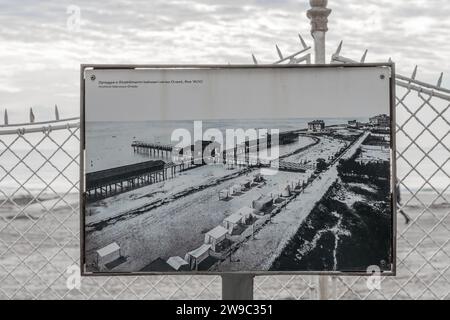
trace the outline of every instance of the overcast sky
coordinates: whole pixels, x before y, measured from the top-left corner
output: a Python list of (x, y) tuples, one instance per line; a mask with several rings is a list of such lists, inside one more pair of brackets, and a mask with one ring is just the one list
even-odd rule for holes
[[(79, 64), (85, 63), (252, 63), (251, 53), (255, 54), (260, 63), (270, 63), (277, 58), (275, 44), (286, 54), (299, 50), (298, 32), (303, 35), (308, 44), (312, 44), (309, 21), (306, 17), (309, 0), (256, 0), (243, 2), (226, 0), (146, 1), (129, 0), (115, 1), (62, 1), (0, 0), (0, 57), (2, 64), (0, 71), (0, 112), (8, 108), (10, 122), (19, 122), (28, 120), (28, 108), (33, 107), (37, 120), (46, 120), (53, 115), (53, 104), (58, 104), (61, 116), (73, 116), (78, 114), (79, 102)], [(410, 75), (415, 64), (419, 65), (418, 79), (436, 82), (440, 72), (444, 71), (444, 85), (450, 88), (450, 0), (330, 0), (328, 5), (333, 11), (329, 19), (328, 46), (329, 58), (340, 40), (344, 40), (343, 55), (359, 60), (365, 48), (369, 49), (367, 61), (386, 61), (390, 56), (396, 62), (398, 71)], [(70, 22), (77, 21), (70, 5), (76, 5), (81, 11), (80, 31), (74, 31)]]

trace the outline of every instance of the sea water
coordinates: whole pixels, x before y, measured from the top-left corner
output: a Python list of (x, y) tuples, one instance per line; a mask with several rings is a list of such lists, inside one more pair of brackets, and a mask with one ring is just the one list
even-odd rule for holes
[[(134, 153), (131, 144), (134, 139), (151, 143), (155, 143), (175, 145), (178, 141), (171, 141), (171, 136), (173, 131), (180, 128), (188, 130), (193, 138), (194, 126), (194, 121), (190, 120), (180, 120), (176, 121), (108, 122), (86, 122), (86, 172), (92, 172), (120, 166), (144, 161), (150, 159), (148, 156)], [(224, 138), (226, 129), (278, 129), (280, 132), (307, 128), (307, 124), (311, 119), (301, 118), (303, 119), (260, 119), (262, 120), (251, 119), (202, 120), (202, 132), (214, 128), (222, 131)], [(330, 118), (325, 120), (326, 125), (346, 124), (349, 119), (344, 119)], [(367, 119), (357, 119), (360, 121), (367, 121)], [(158, 157), (152, 157), (151, 159), (158, 159)]]
[[(79, 179), (79, 140), (73, 138), (58, 151), (56, 144), (47, 140), (35, 147), (40, 152), (32, 151), (32, 146), (25, 143), (13, 143), (8, 150), (4, 144), (0, 145), (0, 198), (28, 195), (63, 193), (76, 193)], [(148, 156), (134, 153), (130, 143), (134, 140), (170, 144), (170, 138), (174, 129), (183, 128), (193, 132), (193, 121), (140, 121), (138, 122), (86, 122), (86, 172), (90, 172), (149, 160)], [(444, 166), (442, 170), (437, 170), (436, 164), (440, 165), (448, 161), (448, 152), (441, 144), (432, 149), (431, 159), (422, 160), (419, 165), (420, 176), (404, 159), (399, 159), (397, 163), (397, 176), (404, 181), (407, 187), (413, 192), (418, 189), (425, 190), (432, 190), (431, 186), (425, 182), (421, 175), (425, 178), (432, 176), (430, 182), (438, 191), (447, 188), (450, 182), (448, 177), (444, 172), (448, 166)], [(246, 129), (252, 128), (259, 129), (279, 129), (280, 132), (298, 129), (306, 129), (309, 118), (299, 119), (279, 119), (275, 120), (265, 119), (261, 120), (249, 119), (206, 120), (202, 122), (204, 131), (210, 128), (216, 128), (222, 131), (228, 128), (233, 129), (241, 128)], [(413, 166), (423, 158), (423, 153), (414, 145), (409, 147), (408, 152), (404, 155)], [(324, 118), (326, 125), (346, 124), (349, 118)], [(55, 131), (51, 135), (59, 145), (66, 139), (67, 134)], [(397, 142), (398, 149), (402, 152), (409, 142), (399, 140)], [(433, 145), (427, 146), (419, 145), (424, 151), (428, 151)], [(36, 134), (36, 141), (40, 140), (42, 134)], [(0, 138), (9, 146), (5, 136)], [(42, 155), (50, 157), (50, 161), (45, 160)], [(363, 122), (368, 120), (362, 118), (357, 120)]]

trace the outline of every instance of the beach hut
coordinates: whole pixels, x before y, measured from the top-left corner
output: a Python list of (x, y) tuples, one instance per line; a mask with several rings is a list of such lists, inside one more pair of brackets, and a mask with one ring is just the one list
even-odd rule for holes
[(235, 228), (242, 222), (243, 218), (243, 216), (238, 213), (235, 213), (225, 218), (223, 222), (223, 226), (227, 229), (229, 234), (232, 234)]
[(186, 252), (185, 258), (184, 260), (189, 263), (189, 268), (192, 270), (198, 270), (198, 265), (207, 258), (209, 257), (209, 254), (211, 249), (211, 245), (207, 244), (202, 244), (201, 246), (187, 253)]
[(289, 183), (289, 184), (291, 188), (291, 190), (295, 189), (296, 188), (300, 185), (300, 180), (291, 180)]
[(253, 215), (255, 210), (247, 206), (245, 206), (241, 208), (237, 211), (237, 214), (241, 215), (243, 218), (243, 222), (246, 221)]
[(241, 186), (242, 185), (237, 184), (233, 185), (230, 189), (230, 193), (231, 195), (235, 195), (241, 192), (242, 190)]
[(252, 207), (257, 210), (262, 211), (271, 207), (273, 203), (273, 198), (269, 196), (262, 196), (256, 200), (255, 199), (252, 203)]
[(221, 189), (223, 190), (219, 191), (219, 200), (225, 200), (229, 198), (230, 196), (229, 190), (227, 189)]
[(287, 184), (287, 186), (289, 186), (291, 191), (294, 190), (298, 182), (293, 180), (289, 180)]
[(253, 180), (253, 181), (257, 183), (262, 182), (263, 182), (264, 179), (261, 173), (258, 173), (254, 175)]
[(246, 179), (241, 185), (241, 189), (244, 190), (242, 189), (247, 189), (251, 187), (252, 180), (251, 179)]
[(167, 260), (167, 264), (171, 266), (174, 270), (179, 271), (190, 271), (189, 263), (185, 260), (182, 258), (178, 256), (172, 256)]
[(207, 244), (211, 245), (211, 249), (216, 252), (217, 247), (222, 241), (226, 239), (226, 236), (228, 232), (228, 230), (222, 226), (219, 225), (205, 234), (205, 244)]
[(97, 265), (98, 267), (102, 267), (111, 262), (116, 260), (120, 258), (120, 246), (115, 242), (112, 243), (96, 251), (97, 257)]
[(275, 189), (271, 191), (270, 195), (274, 201), (275, 201), (281, 197), (281, 193), (279, 189)]
[(292, 190), (290, 186), (291, 185), (286, 185), (281, 192), (281, 196), (284, 197), (289, 197), (291, 194), (291, 190)]
[(294, 191), (299, 192), (302, 190), (303, 186), (303, 182), (300, 180), (294, 184)]

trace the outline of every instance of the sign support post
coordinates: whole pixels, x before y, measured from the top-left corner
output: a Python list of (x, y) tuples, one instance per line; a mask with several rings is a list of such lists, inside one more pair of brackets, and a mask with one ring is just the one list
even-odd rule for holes
[(325, 64), (326, 57), (326, 53), (325, 36), (328, 29), (328, 17), (332, 10), (327, 8), (328, 0), (310, 0), (311, 9), (307, 10), (307, 16), (311, 21), (311, 34), (314, 40), (315, 60), (315, 64)]
[(253, 300), (253, 289), (254, 274), (225, 274), (221, 276), (222, 280), (222, 300)]
[[(327, 22), (328, 24), (328, 17), (332, 10), (327, 8), (328, 0), (310, 0), (311, 9), (307, 10), (307, 16), (311, 21), (311, 34), (314, 40), (315, 58), (315, 64), (326, 64), (326, 49), (325, 36), (328, 29)], [(319, 290), (319, 300), (325, 300), (329, 299), (329, 276), (319, 276), (318, 282)]]
[[(325, 36), (328, 29), (328, 17), (332, 10), (327, 8), (328, 0), (310, 0), (311, 9), (307, 10), (307, 16), (311, 21), (311, 34), (314, 40), (315, 58), (315, 64), (326, 64), (326, 53)], [(222, 300), (253, 300), (253, 286), (254, 274), (226, 274), (221, 276), (222, 278)], [(329, 299), (329, 294), (328, 290), (330, 277), (326, 276), (319, 276), (319, 300), (325, 300)]]

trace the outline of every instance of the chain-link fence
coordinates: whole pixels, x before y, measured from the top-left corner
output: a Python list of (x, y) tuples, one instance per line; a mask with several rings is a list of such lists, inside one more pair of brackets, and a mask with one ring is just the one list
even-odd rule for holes
[[(77, 118), (46, 123), (34, 123), (19, 126), (7, 125), (0, 127), (0, 299), (61, 299), (65, 298), (106, 299), (214, 299), (221, 297), (221, 279), (217, 276), (152, 276), (130, 277), (99, 277), (79, 278), (79, 201), (78, 197), (79, 165), (79, 123)], [(415, 71), (412, 77), (397, 76), (397, 101), (398, 179), (402, 192), (402, 202), (400, 209), (412, 220), (406, 224), (402, 215), (398, 215), (397, 252), (398, 277), (381, 278), (381, 289), (368, 289), (366, 277), (333, 277), (330, 286), (334, 298), (346, 299), (399, 298), (423, 298), (448, 299), (450, 290), (449, 219), (450, 207), (448, 196), (450, 181), (450, 137), (450, 91), (438, 85), (432, 85), (415, 80)], [(255, 299), (317, 299), (318, 287), (317, 276), (261, 276), (255, 278)], [(287, 59), (280, 54), (280, 59), (292, 63), (309, 62), (311, 56), (296, 57), (309, 49), (301, 38), (303, 49)], [(339, 50), (333, 57), (333, 62), (347, 62), (350, 60), (340, 57)]]

